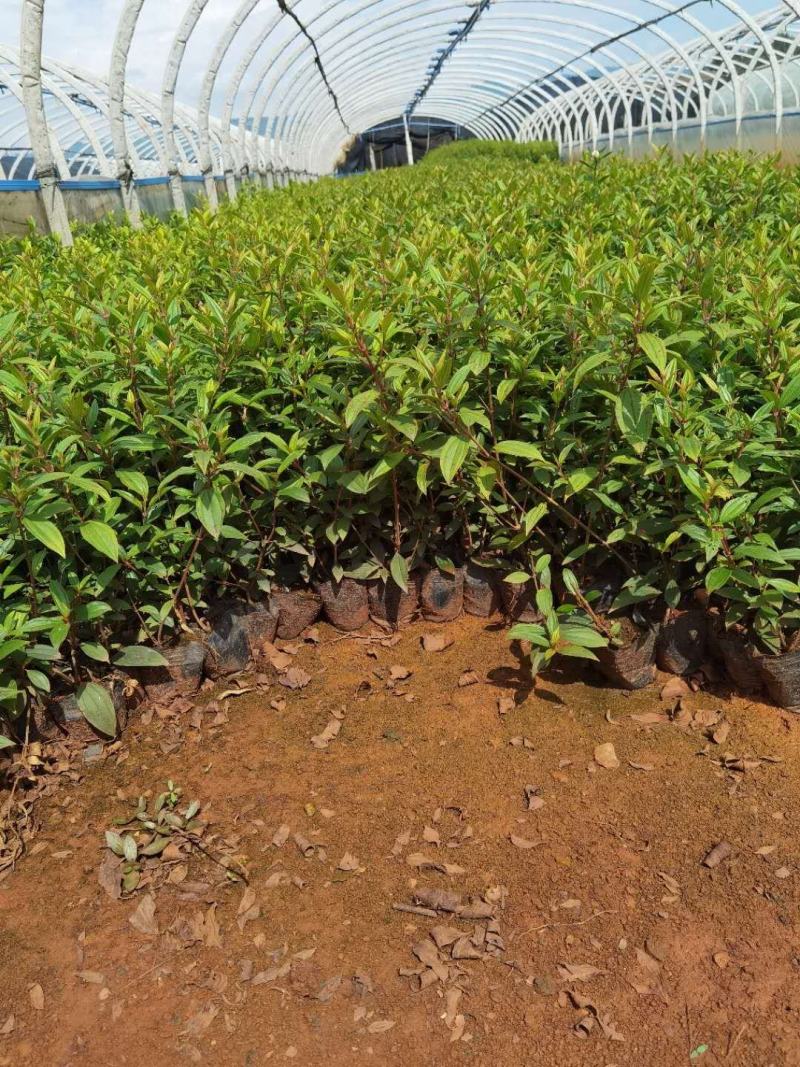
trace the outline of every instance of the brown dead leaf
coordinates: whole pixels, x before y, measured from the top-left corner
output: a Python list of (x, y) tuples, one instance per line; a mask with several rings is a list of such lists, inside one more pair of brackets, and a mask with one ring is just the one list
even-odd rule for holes
[(270, 700), (270, 709), (281, 712), (285, 710), (286, 706), (286, 700), (283, 698), (281, 698)]
[(219, 1013), (219, 1008), (212, 1003), (205, 1009), (190, 1017), (187, 1021), (183, 1032), (186, 1037), (199, 1038), (211, 1025)]
[(675, 700), (687, 695), (691, 692), (689, 685), (681, 677), (673, 677), (667, 681), (660, 691), (660, 698), (663, 700)]
[(222, 948), (222, 942), (219, 923), (216, 917), (216, 903), (212, 903), (209, 907), (203, 920), (203, 941), (207, 947), (213, 947)]
[(513, 697), (505, 695), (497, 697), (497, 709), (499, 717), (503, 717), (515, 709), (516, 705)]
[(731, 855), (733, 850), (731, 845), (725, 841), (721, 841), (710, 850), (705, 856), (702, 861), (702, 865), (710, 869), (716, 868), (717, 866)]
[(527, 784), (524, 788), (524, 793), (526, 808), (529, 811), (535, 811), (540, 809), (544, 806), (545, 802), (541, 796), (538, 788)]
[(400, 681), (408, 679), (412, 675), (412, 671), (403, 665), (395, 664), (390, 667), (389, 674), (390, 681)]
[(299, 850), (306, 859), (313, 857), (315, 850), (315, 845), (312, 843), (300, 833), (295, 833), (293, 838)]
[(291, 827), (287, 824), (282, 824), (276, 831), (272, 839), (272, 844), (277, 848), (281, 848), (286, 842), (291, 832)]
[(423, 830), (423, 840), (427, 843), (432, 844), (438, 847), (441, 843), (440, 833), (434, 828), (426, 825)]
[(591, 965), (584, 964), (561, 963), (557, 965), (557, 969), (559, 976), (562, 980), (567, 982), (582, 981), (587, 981), (604, 972), (600, 969)]
[(148, 893), (142, 899), (135, 911), (129, 918), (129, 923), (138, 931), (147, 937), (158, 937), (159, 929), (155, 916), (156, 901), (152, 894)]
[(295, 667), (291, 667), (286, 673), (280, 676), (278, 680), (280, 684), (286, 688), (294, 690), (305, 688), (311, 682), (311, 675), (301, 668)]
[(620, 763), (612, 743), (606, 742), (596, 746), (594, 750), (594, 760), (600, 766), (606, 769), (619, 769)]
[(722, 745), (727, 741), (731, 728), (730, 722), (724, 721), (711, 732), (711, 738), (715, 744)]
[(110, 850), (106, 850), (103, 860), (98, 871), (98, 882), (112, 900), (120, 899), (122, 891), (122, 860), (113, 854)]
[(12, 1033), (16, 1026), (15, 1016), (11, 1013), (0, 1027), (0, 1035), (6, 1036)]
[(517, 848), (524, 850), (528, 850), (536, 847), (542, 844), (542, 840), (530, 840), (512, 833), (509, 837), (510, 842)]
[(105, 983), (105, 978), (103, 974), (99, 972), (87, 970), (76, 972), (76, 976), (84, 983), (102, 985)]
[(407, 830), (402, 832), (398, 835), (392, 848), (391, 853), (394, 856), (399, 856), (403, 850), (410, 842), (410, 831)]
[(275, 645), (265, 640), (262, 644), (262, 650), (268, 661), (276, 671), (281, 672), (288, 670), (292, 663), (292, 656), (283, 651), (279, 650)]
[(29, 997), (32, 1008), (37, 1011), (41, 1011), (44, 1009), (45, 1001), (43, 989), (39, 983), (36, 983), (29, 988)]
[(777, 849), (777, 845), (767, 845), (763, 846), (756, 850), (756, 855), (763, 856), (769, 855)]
[(645, 713), (631, 714), (630, 719), (642, 725), (646, 726), (663, 725), (670, 723), (669, 717), (664, 712), (643, 712)]
[(342, 858), (339, 862), (337, 870), (345, 872), (352, 872), (358, 870), (360, 866), (359, 858), (346, 851)]
[(529, 750), (533, 750), (535, 747), (534, 742), (529, 738), (518, 734), (510, 739), (509, 744), (514, 747), (522, 747)]
[(421, 643), (424, 651), (430, 653), (440, 652), (450, 647), (454, 644), (454, 638), (450, 635), (439, 633), (433, 634), (426, 634), (421, 637)]
[(731, 960), (730, 954), (725, 951), (721, 951), (714, 954), (712, 958), (716, 966), (720, 969), (725, 969), (729, 964)]
[(635, 761), (629, 760), (628, 763), (629, 766), (634, 769), (647, 772), (655, 769), (653, 764), (641, 763)]
[(481, 677), (475, 670), (469, 669), (462, 672), (458, 679), (458, 687), (462, 688), (481, 683)]
[(324, 749), (328, 747), (329, 743), (337, 737), (341, 729), (342, 725), (341, 719), (337, 717), (332, 717), (322, 732), (318, 735), (312, 736), (311, 741), (312, 745), (318, 749)]
[(395, 1021), (389, 1020), (376, 1020), (368, 1025), (367, 1030), (369, 1034), (380, 1034), (386, 1032), (395, 1026)]

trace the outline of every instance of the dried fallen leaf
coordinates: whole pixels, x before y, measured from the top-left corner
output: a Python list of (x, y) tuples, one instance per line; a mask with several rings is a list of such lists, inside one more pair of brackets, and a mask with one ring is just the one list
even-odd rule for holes
[(76, 972), (76, 976), (85, 983), (103, 985), (105, 982), (105, 978), (103, 974), (99, 972), (87, 970)]
[(499, 716), (502, 717), (513, 711), (516, 705), (513, 697), (504, 695), (497, 698), (497, 708)]
[(514, 834), (513, 833), (509, 835), (510, 843), (521, 850), (528, 850), (538, 846), (542, 843), (541, 840), (530, 840)]
[(791, 875), (791, 870), (786, 867), (780, 867), (774, 871), (774, 876), (779, 879), (788, 879)]
[(718, 968), (725, 969), (729, 964), (731, 960), (730, 954), (724, 950), (713, 954), (713, 961)]
[(607, 742), (596, 746), (594, 750), (594, 760), (600, 766), (606, 769), (619, 769), (620, 763), (615, 751), (614, 744)]
[(342, 721), (337, 717), (332, 717), (322, 732), (318, 735), (312, 736), (311, 741), (312, 745), (318, 749), (324, 749), (328, 747), (329, 743), (337, 737), (342, 727)]
[(469, 669), (462, 672), (458, 680), (458, 687), (462, 688), (465, 687), (480, 683), (481, 679), (479, 674), (474, 670)]
[(655, 770), (654, 765), (645, 763), (641, 763), (634, 761), (629, 760), (628, 764), (631, 768), (642, 771), (647, 772)]
[(402, 832), (398, 835), (392, 848), (391, 853), (394, 856), (399, 856), (410, 841), (410, 831), (408, 830)]
[(358, 858), (349, 852), (345, 852), (342, 858), (339, 862), (337, 869), (344, 872), (350, 872), (358, 870), (360, 865)]
[(278, 649), (271, 642), (265, 641), (262, 645), (262, 649), (265, 656), (276, 671), (281, 672), (288, 670), (292, 663), (292, 656)]
[(422, 636), (421, 643), (424, 651), (431, 653), (443, 651), (454, 644), (454, 637), (445, 634), (438, 633), (434, 634), (426, 634)]
[(112, 900), (120, 899), (122, 891), (122, 860), (109, 850), (106, 851), (98, 871), (98, 882)]
[(136, 910), (129, 918), (129, 923), (138, 931), (148, 937), (157, 937), (159, 932), (158, 924), (155, 918), (155, 910), (156, 904), (154, 896), (148, 893), (142, 899)]
[(395, 681), (400, 681), (408, 679), (411, 675), (413, 671), (402, 665), (397, 664), (390, 667), (389, 676), (390, 680)]
[(6, 1036), (14, 1031), (16, 1024), (15, 1015), (10, 1014), (0, 1028), (0, 1035)]
[(669, 723), (669, 718), (664, 712), (643, 712), (645, 713), (633, 714), (629, 717), (641, 725), (649, 726), (656, 725), (664, 725)]
[(524, 792), (526, 807), (527, 811), (535, 811), (540, 809), (544, 806), (545, 802), (539, 794), (541, 790), (531, 785), (524, 786)]
[(535, 747), (534, 743), (530, 738), (519, 735), (510, 738), (509, 744), (514, 747), (522, 747), (526, 749), (533, 750)]
[(219, 1008), (215, 1004), (210, 1004), (206, 1009), (197, 1013), (188, 1019), (183, 1032), (185, 1036), (197, 1038), (201, 1036), (208, 1028), (217, 1016), (219, 1012)]
[(560, 978), (564, 981), (570, 982), (577, 981), (588, 981), (599, 974), (603, 973), (599, 968), (586, 964), (580, 964), (562, 963), (557, 965), (557, 970)]
[(389, 1020), (376, 1020), (368, 1025), (367, 1030), (369, 1034), (378, 1034), (383, 1033), (391, 1029), (395, 1026), (395, 1021)]
[(669, 700), (678, 699), (689, 694), (691, 691), (689, 686), (681, 677), (673, 677), (662, 687), (660, 695), (662, 700)]
[(291, 832), (290, 826), (286, 824), (282, 824), (276, 831), (272, 839), (272, 844), (278, 848), (282, 847), (286, 842)]
[(29, 987), (29, 997), (32, 1008), (37, 1011), (42, 1011), (44, 1008), (45, 999), (43, 990), (41, 985), (37, 983)]
[(434, 828), (426, 825), (423, 830), (423, 840), (427, 843), (432, 844), (438, 847), (441, 843), (440, 833)]
[(777, 845), (767, 845), (763, 846), (756, 850), (756, 855), (763, 856), (769, 855), (777, 849)]
[(727, 841), (722, 841), (713, 847), (705, 856), (702, 861), (702, 865), (710, 869), (716, 868), (722, 862), (730, 856), (733, 850), (731, 845)]
[(715, 744), (722, 745), (727, 741), (731, 727), (730, 722), (724, 721), (712, 731), (711, 738)]
[(222, 942), (219, 923), (216, 917), (216, 903), (212, 903), (209, 907), (204, 917), (202, 926), (204, 943), (208, 947), (213, 947), (222, 948)]
[(300, 668), (296, 667), (292, 667), (284, 674), (280, 676), (278, 680), (280, 684), (286, 688), (294, 690), (301, 689), (307, 686), (311, 680), (311, 675)]

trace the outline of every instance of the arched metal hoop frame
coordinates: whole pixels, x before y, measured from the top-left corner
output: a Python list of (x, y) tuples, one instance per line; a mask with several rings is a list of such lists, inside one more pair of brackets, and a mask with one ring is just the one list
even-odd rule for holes
[[(141, 222), (137, 183), (160, 180), (169, 184), (174, 208), (185, 214), (184, 179), (202, 180), (211, 207), (217, 207), (219, 177), (232, 200), (241, 181), (281, 184), (330, 172), (352, 134), (416, 110), (453, 122), (486, 139), (555, 140), (565, 153), (630, 144), (642, 132), (652, 144), (656, 129), (676, 143), (681, 125), (693, 120), (704, 147), (710, 119), (732, 118), (737, 143), (744, 118), (755, 113), (772, 117), (776, 149), (781, 145), (784, 109), (800, 107), (800, 0), (786, 0), (766, 11), (752, 12), (746, 0), (655, 0), (286, 0), (187, 0), (163, 69), (160, 95), (139, 91), (127, 82), (128, 60), (144, 8), (157, 0), (123, 0), (106, 79), (53, 62), (41, 54), (47, 0), (22, 0), (20, 48), (0, 47), (0, 84), (24, 113), (27, 142), (18, 115), (4, 128), (0, 109), (0, 145), (18, 144), (31, 151), (50, 229), (71, 240), (62, 194), (64, 180), (86, 178), (115, 183), (132, 226)], [(194, 108), (176, 105), (176, 92), (187, 51), (206, 11), (228, 4), (231, 13), (212, 45)], [(0, 159), (0, 180), (15, 181), (26, 155), (24, 151)], [(219, 119), (211, 115), (215, 93), (223, 100)]]

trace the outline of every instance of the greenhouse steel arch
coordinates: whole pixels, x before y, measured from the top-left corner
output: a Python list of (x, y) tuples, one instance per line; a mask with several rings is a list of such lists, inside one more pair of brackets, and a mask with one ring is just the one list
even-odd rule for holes
[[(21, 0), (20, 38), (0, 45), (0, 191), (35, 194), (45, 227), (70, 244), (72, 219), (81, 217), (71, 198), (77, 189), (98, 196), (98, 210), (114, 210), (136, 227), (155, 204), (185, 214), (201, 192), (213, 210), (246, 182), (271, 186), (331, 173), (351, 137), (389, 120), (431, 115), (489, 139), (554, 140), (565, 158), (604, 148), (636, 156), (663, 144), (680, 153), (731, 146), (793, 154), (800, 138), (800, 0), (785, 0), (766, 9), (748, 0), (454, 0), (181, 0), (157, 94), (136, 88), (128, 79), (129, 56), (151, 0), (123, 0), (104, 77), (51, 60), (42, 53), (48, 0)], [(221, 15), (197, 86), (182, 89), (187, 54), (208, 10)]]

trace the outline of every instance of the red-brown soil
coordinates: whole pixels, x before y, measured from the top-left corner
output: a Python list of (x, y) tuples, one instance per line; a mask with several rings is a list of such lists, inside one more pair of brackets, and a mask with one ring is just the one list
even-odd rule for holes
[[(188, 715), (132, 725), (118, 750), (40, 803), (41, 830), (15, 872), (0, 885), (0, 1030), (1, 1067), (158, 1067), (192, 1062), (224, 1066), (373, 1064), (390, 1067), (438, 1064), (653, 1067), (687, 1064), (744, 1067), (800, 1064), (800, 940), (798, 927), (800, 720), (766, 705), (701, 691), (685, 698), (679, 721), (650, 725), (630, 717), (673, 709), (656, 688), (630, 695), (554, 673), (532, 686), (500, 627), (465, 618), (436, 631), (456, 638), (443, 653), (421, 651), (422, 623), (405, 630), (397, 647), (345, 639), (323, 625), (320, 645), (303, 644), (294, 661), (313, 677), (304, 689), (270, 688), (228, 700), (228, 724), (191, 726)], [(221, 879), (221, 869), (200, 854), (191, 860), (187, 882), (208, 884), (194, 893), (168, 883), (155, 889), (157, 937), (143, 936), (128, 922), (147, 890), (114, 902), (98, 884), (104, 832), (144, 792), (159, 793), (168, 777), (199, 802), (212, 830), (244, 856), (260, 917), (239, 928), (236, 919), (244, 888)], [(421, 885), (481, 896), (493, 886), (505, 903), (497, 914), (504, 950), (451, 968), (446, 980), (417, 992), (399, 969), (420, 967), (411, 950), (436, 925), (458, 926), (469, 935), (477, 924), (395, 911)], [(217, 903), (221, 948), (181, 941), (181, 922)], [(280, 849), (271, 840), (282, 823), (325, 850), (305, 859), (291, 836)], [(465, 870), (453, 876), (411, 867), (408, 856), (418, 853)], [(344, 724), (325, 750), (310, 744), (340, 708)], [(612, 743), (620, 765), (607, 770), (593, 761), (597, 744)], [(724, 840), (733, 853), (712, 870), (701, 865), (706, 852)], [(720, 745), (707, 738), (716, 711), (731, 725)], [(283, 976), (256, 986), (251, 976), (288, 963)], [(385, 680), (393, 664), (414, 672), (390, 690)], [(538, 789), (544, 806), (525, 811), (525, 786)], [(568, 966), (598, 968), (587, 980), (569, 981)], [(358, 858), (359, 871), (336, 870), (345, 852)], [(457, 686), (466, 669), (477, 671), (479, 684)], [(291, 877), (272, 889), (265, 883), (280, 870)], [(29, 990), (39, 984), (44, 1002), (35, 1008)], [(396, 839), (408, 829), (411, 840), (393, 855)], [(500, 716), (498, 697), (518, 701)], [(725, 769), (724, 756), (749, 760)]]

